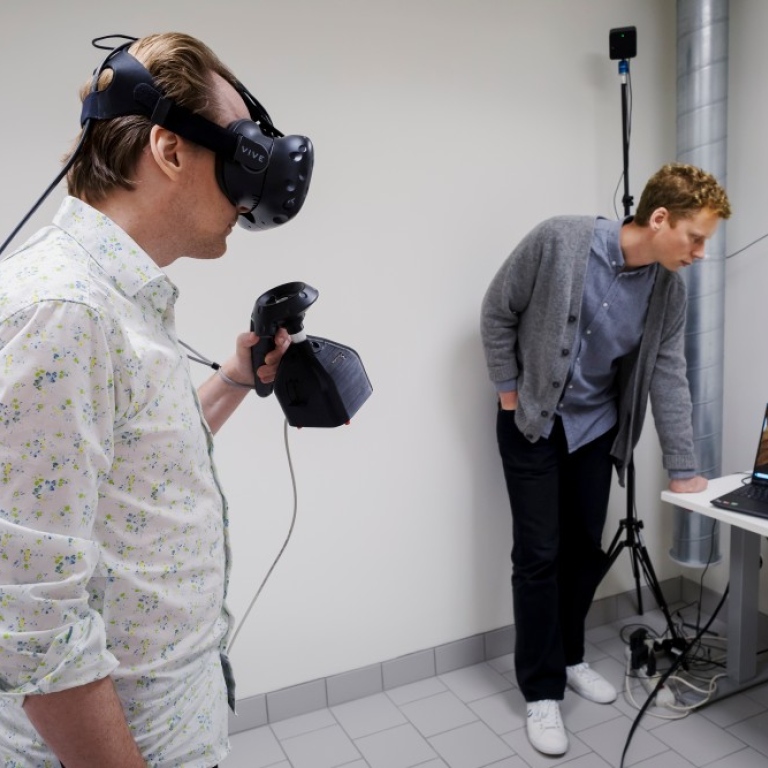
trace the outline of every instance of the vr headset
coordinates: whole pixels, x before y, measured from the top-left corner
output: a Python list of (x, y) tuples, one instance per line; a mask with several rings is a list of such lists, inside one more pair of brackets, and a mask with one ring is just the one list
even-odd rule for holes
[[(286, 136), (276, 129), (265, 109), (239, 81), (234, 86), (247, 105), (251, 119), (236, 120), (225, 128), (177, 104), (165, 97), (147, 69), (126, 50), (135, 40), (126, 43), (113, 49), (94, 75), (91, 91), (84, 100), (81, 115), (81, 126), (87, 127), (90, 120), (105, 120), (128, 115), (143, 115), (152, 122), (212, 151), (216, 156), (216, 177), (222, 192), (235, 207), (248, 210), (238, 216), (238, 223), (247, 230), (266, 230), (285, 223), (297, 215), (303, 206), (311, 180), (314, 158), (313, 145), (307, 137), (296, 135)], [(102, 91), (97, 88), (99, 77), (106, 68), (112, 70), (112, 80)]]

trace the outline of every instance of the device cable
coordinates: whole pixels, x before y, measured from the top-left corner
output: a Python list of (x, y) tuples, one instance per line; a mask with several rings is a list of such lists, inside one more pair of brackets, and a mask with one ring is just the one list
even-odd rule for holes
[(287, 535), (276, 557), (273, 561), (235, 630), (227, 648), (227, 653), (231, 652), (235, 642), (244, 624), (263, 589), (286, 549), (289, 542), (292, 536), (297, 517), (298, 498), (296, 481), (291, 456), (288, 437), (288, 420), (284, 419), (284, 441), (293, 491), (294, 503), (292, 517)]
[(654, 689), (648, 696), (637, 716), (633, 722), (623, 750), (620, 763), (619, 768), (623, 768), (627, 752), (632, 738), (639, 724), (639, 722), (654, 699), (657, 693), (683, 662), (686, 656), (691, 649), (709, 629), (711, 625), (719, 613), (727, 598), (729, 591), (729, 585), (727, 585), (723, 595), (711, 617), (706, 624), (690, 642), (686, 646), (672, 664), (660, 677)]
[[(55, 188), (67, 174), (79, 154), (90, 131), (92, 119), (88, 118), (83, 124), (81, 134), (78, 142), (65, 165), (48, 187), (28, 211), (6, 239), (0, 246), (0, 255), (6, 248)], [(111, 51), (94, 73), (92, 89), (95, 90), (98, 79), (106, 64), (115, 51), (128, 46), (138, 38), (117, 34), (98, 37), (92, 40), (92, 45), (97, 48)], [(116, 48), (100, 44), (105, 40), (113, 38), (124, 39), (126, 42)]]
[[(257, 590), (251, 600), (243, 616), (235, 628), (227, 649), (230, 653), (238, 635), (268, 580), (283, 555), (292, 536), (297, 518), (298, 500), (297, 486), (288, 437), (288, 419), (284, 420), (284, 442), (293, 492), (293, 510), (289, 529), (285, 539), (278, 553)], [(252, 385), (241, 384), (230, 379), (222, 372), (221, 365), (210, 360), (180, 339), (179, 344), (193, 354), (186, 355), (189, 359), (207, 366), (213, 369), (229, 383), (239, 386), (255, 389)]]
[(44, 192), (24, 216), (4, 242), (0, 246), (0, 254), (2, 254), (6, 248), (50, 194), (66, 175), (71, 167), (83, 144), (89, 131), (90, 120), (87, 120), (79, 141), (66, 164)]
[(726, 256), (726, 260), (731, 258), (741, 253), (764, 239), (768, 236), (768, 232), (739, 249)]
[(179, 339), (179, 344), (194, 354), (186, 356), (191, 360), (205, 365), (213, 369), (221, 379), (231, 386), (253, 390), (257, 389), (256, 385), (236, 381), (229, 377), (224, 371), (222, 367), (219, 363), (209, 360), (186, 343)]
[[(696, 632), (693, 639), (689, 640), (673, 661), (669, 669), (660, 674), (655, 686), (640, 709), (631, 727), (624, 746), (620, 763), (620, 768), (624, 767), (624, 761), (633, 735), (643, 716), (655, 699), (656, 695), (684, 662), (692, 649), (700, 643), (701, 639), (708, 631), (724, 604), (729, 591), (729, 584), (727, 584), (723, 595), (712, 615), (703, 628), (699, 628), (701, 616), (701, 605), (703, 597), (703, 584), (704, 576), (714, 556), (714, 535), (710, 542), (710, 550), (700, 583)], [(673, 706), (669, 708), (683, 714), (661, 719), (679, 719), (686, 716), (692, 710), (704, 703), (706, 699), (695, 706), (686, 708)], [(711, 696), (714, 689), (714, 685), (719, 676), (715, 675), (710, 681), (710, 689), (707, 699)], [(627, 678), (631, 667), (631, 656), (627, 666)], [(715, 521), (712, 520), (712, 534), (714, 534)], [(630, 693), (631, 703), (636, 707), (634, 699)], [(629, 691), (628, 680), (626, 679), (628, 692)], [(679, 682), (687, 683), (684, 679)]]

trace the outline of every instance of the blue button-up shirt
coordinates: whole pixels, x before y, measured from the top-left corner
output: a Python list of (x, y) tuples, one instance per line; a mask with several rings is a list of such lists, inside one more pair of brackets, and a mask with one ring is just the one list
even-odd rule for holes
[(588, 265), (577, 336), (573, 348), (565, 351), (572, 357), (570, 372), (558, 410), (562, 420), (570, 452), (574, 451), (608, 431), (617, 421), (617, 393), (615, 379), (619, 359), (637, 348), (641, 340), (650, 297), (656, 276), (656, 264), (628, 270), (618, 241), (622, 222), (598, 218), (596, 222)]

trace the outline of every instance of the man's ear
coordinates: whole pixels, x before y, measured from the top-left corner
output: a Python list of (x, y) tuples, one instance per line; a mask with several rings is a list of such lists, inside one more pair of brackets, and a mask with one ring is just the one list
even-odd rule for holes
[(153, 125), (150, 132), (149, 146), (154, 159), (160, 171), (170, 178), (176, 178), (180, 170), (181, 164), (181, 159), (179, 155), (181, 140), (177, 134), (167, 129), (157, 125)]
[(649, 224), (652, 230), (655, 232), (659, 230), (665, 221), (669, 222), (669, 211), (664, 207), (659, 207), (652, 212), (649, 219)]

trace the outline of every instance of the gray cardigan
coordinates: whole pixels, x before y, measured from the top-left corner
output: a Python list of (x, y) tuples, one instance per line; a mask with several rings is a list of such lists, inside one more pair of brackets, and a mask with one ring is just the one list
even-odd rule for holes
[[(595, 218), (580, 216), (560, 216), (542, 222), (525, 237), (501, 266), (489, 287), (482, 302), (481, 332), (489, 375), (494, 383), (517, 378), (519, 401), (515, 422), (530, 441), (536, 442), (557, 406), (569, 373), (570, 359), (561, 350), (572, 349), (578, 328), (578, 322)], [(692, 409), (684, 351), (686, 291), (682, 277), (660, 266), (650, 300), (643, 336), (638, 349), (621, 359), (618, 374), (618, 432), (612, 451), (622, 485), (625, 468), (640, 437), (649, 396), (663, 455), (663, 466), (668, 470), (688, 470), (696, 467), (691, 419)]]

